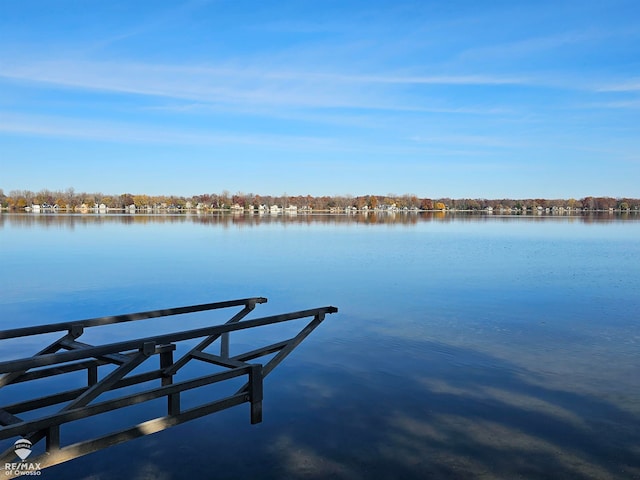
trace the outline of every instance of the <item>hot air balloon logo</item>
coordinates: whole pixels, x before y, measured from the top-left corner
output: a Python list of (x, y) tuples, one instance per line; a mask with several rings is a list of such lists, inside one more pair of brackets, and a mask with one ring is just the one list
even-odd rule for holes
[(25, 439), (18, 439), (14, 444), (14, 450), (17, 456), (23, 461), (31, 454), (32, 450), (31, 451), (32, 444), (29, 440)]

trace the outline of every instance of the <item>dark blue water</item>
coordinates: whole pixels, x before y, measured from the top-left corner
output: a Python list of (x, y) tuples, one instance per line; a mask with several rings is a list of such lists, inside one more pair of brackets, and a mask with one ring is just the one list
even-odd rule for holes
[[(253, 317), (328, 305), (340, 307), (265, 380), (264, 422), (251, 427), (246, 404), (43, 471), (42, 478), (106, 479), (257, 478), (342, 478), (346, 479), (445, 478), (640, 478), (640, 222), (635, 217), (443, 217), (425, 216), (256, 218), (252, 217), (1, 215), (0, 220), (0, 326), (8, 328), (253, 296), (269, 297), (269, 303), (257, 307)], [(127, 325), (117, 334), (124, 338), (206, 325), (210, 318), (198, 315), (181, 321), (154, 320)], [(27, 356), (43, 345), (27, 339), (0, 349), (2, 359)], [(81, 438), (82, 429), (101, 430), (112, 418), (97, 418), (69, 430), (66, 439)], [(246, 335), (236, 339), (245, 347), (265, 340)], [(116, 333), (94, 334), (92, 341), (113, 341)], [(0, 404), (10, 403), (2, 389)]]

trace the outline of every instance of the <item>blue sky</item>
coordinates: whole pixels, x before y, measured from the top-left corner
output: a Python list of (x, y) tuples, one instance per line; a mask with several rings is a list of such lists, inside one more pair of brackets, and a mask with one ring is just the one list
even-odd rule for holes
[(0, 0), (0, 189), (74, 189), (78, 191), (190, 195), (223, 191), (268, 194), (414, 194), (427, 197), (562, 198), (605, 195), (640, 197), (640, 7), (636, 0), (578, 1), (345, 1), (182, 1)]

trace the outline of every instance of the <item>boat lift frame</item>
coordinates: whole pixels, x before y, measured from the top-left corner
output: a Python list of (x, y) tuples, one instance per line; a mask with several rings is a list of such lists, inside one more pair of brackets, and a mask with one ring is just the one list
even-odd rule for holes
[[(0, 396), (0, 441), (14, 438), (27, 440), (34, 445), (45, 439), (45, 452), (27, 460), (45, 468), (136, 438), (161, 431), (172, 426), (244, 403), (250, 403), (250, 419), (252, 424), (262, 422), (263, 379), (281, 362), (324, 320), (326, 314), (337, 313), (337, 308), (330, 306), (247, 320), (243, 320), (257, 305), (268, 302), (263, 296), (243, 299), (28, 327), (0, 331), (0, 341), (60, 332), (62, 336), (31, 357), (0, 362), (0, 394), (8, 386), (73, 372), (86, 371), (86, 386), (9, 404)], [(243, 307), (225, 323), (206, 327), (100, 345), (92, 345), (78, 341), (86, 329), (105, 325), (229, 308)], [(166, 415), (109, 434), (68, 445), (62, 445), (61, 426), (68, 423), (166, 396)], [(308, 318), (306, 326), (291, 338), (233, 356), (229, 355), (230, 332)], [(247, 382), (233, 394), (187, 409), (181, 408), (181, 392), (244, 376)], [(175, 381), (174, 376), (193, 359), (225, 368), (207, 375)], [(93, 402), (107, 392), (160, 379), (160, 386), (135, 393)], [(178, 343), (200, 338), (199, 342), (174, 362), (174, 352)], [(159, 368), (126, 376), (156, 354), (159, 358)], [(11, 447), (0, 454), (0, 473), (8, 463), (17, 461), (16, 451)], [(39, 409), (62, 404), (62, 408), (56, 412), (25, 419), (18, 416), (25, 413), (30, 417)], [(219, 338), (219, 355), (204, 351)], [(264, 365), (247, 362), (274, 354)], [(112, 370), (99, 379), (99, 367), (110, 365)], [(11, 478), (17, 472), (6, 470), (1, 476)]]

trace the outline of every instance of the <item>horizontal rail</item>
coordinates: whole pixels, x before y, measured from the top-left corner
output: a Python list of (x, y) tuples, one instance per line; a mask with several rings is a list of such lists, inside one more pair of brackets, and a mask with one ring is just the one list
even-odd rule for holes
[(218, 325), (174, 333), (160, 335), (81, 349), (72, 351), (40, 355), (32, 357), (8, 361), (0, 362), (0, 373), (5, 373), (28, 370), (32, 368), (68, 362), (88, 358), (94, 358), (114, 353), (143, 348), (144, 344), (150, 343), (163, 344), (179, 342), (205, 336), (215, 335), (294, 320), (314, 316), (321, 316), (327, 313), (334, 313), (338, 311), (337, 307), (328, 306), (318, 308), (260, 318), (229, 324)]
[[(58, 375), (94, 368), (109, 364), (114, 364), (114, 361), (109, 361), (103, 358), (91, 359), (78, 362), (61, 365), (55, 365), (47, 368), (43, 368), (25, 373), (14, 379), (10, 382), (15, 384)], [(175, 350), (175, 345), (165, 345), (156, 347), (154, 354), (162, 354), (163, 352)], [(127, 355), (122, 356), (128, 360), (131, 358)], [(125, 362), (118, 361), (117, 364), (120, 365)], [(87, 345), (85, 348), (91, 347)]]
[[(160, 387), (140, 393), (136, 393), (90, 405), (62, 411), (33, 420), (14, 423), (0, 428), (0, 440), (19, 435), (25, 435), (32, 432), (45, 429), (55, 425), (59, 425), (104, 413), (121, 408), (138, 404), (164, 397), (168, 395), (220, 382), (251, 373), (253, 366), (245, 366)], [(244, 401), (249, 401), (249, 393), (245, 393)]]
[[(90, 440), (81, 442), (28, 459), (29, 462), (39, 463), (41, 470), (88, 454), (141, 437), (162, 431), (168, 428), (214, 413), (239, 405), (246, 402), (245, 394), (236, 394), (231, 396), (189, 409), (178, 414), (153, 419), (119, 431)], [(11, 472), (6, 471), (0, 465), (0, 472), (5, 472), (4, 478), (14, 478)]]
[(239, 306), (245, 306), (266, 303), (267, 299), (263, 297), (253, 297), (242, 299), (188, 306), (163, 309), (112, 316), (94, 318), (82, 320), (19, 328), (0, 331), (0, 340), (69, 330), (73, 328), (82, 328), (98, 326), (168, 316)]
[[(73, 400), (88, 390), (91, 386), (86, 386), (42, 397), (32, 400), (19, 402), (1, 407), (6, 411), (13, 414), (17, 414), (62, 403)], [(163, 378), (162, 370), (158, 369), (143, 373), (128, 376), (120, 380), (113, 385), (110, 390), (111, 391)]]
[(62, 375), (68, 373), (85, 370), (95, 367), (111, 364), (113, 363), (105, 360), (92, 359), (64, 365), (57, 365), (49, 368), (36, 370), (31, 372), (25, 373), (15, 379), (10, 383), (14, 384), (21, 383), (53, 376)]

